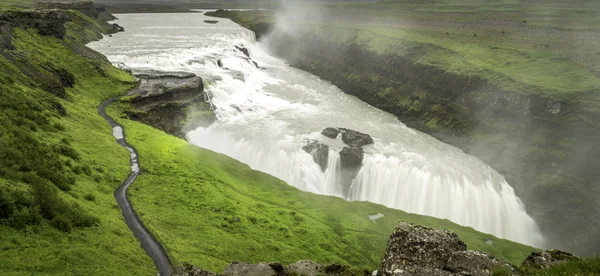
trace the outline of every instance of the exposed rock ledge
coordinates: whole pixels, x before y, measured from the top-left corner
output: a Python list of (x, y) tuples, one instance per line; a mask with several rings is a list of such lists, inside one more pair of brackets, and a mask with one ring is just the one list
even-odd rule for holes
[[(467, 250), (467, 245), (461, 241), (455, 233), (447, 230), (439, 230), (402, 222), (397, 225), (388, 242), (388, 246), (380, 266), (377, 270), (371, 271), (358, 270), (335, 264), (327, 266), (323, 266), (314, 262), (306, 260), (299, 261), (286, 267), (278, 263), (268, 263), (250, 264), (239, 262), (232, 262), (220, 276), (293, 276), (303, 275), (307, 276), (328, 275), (373, 275), (384, 276), (399, 275), (422, 276), (457, 276), (461, 275), (480, 276), (490, 275), (493, 270), (503, 270), (505, 274), (519, 275), (517, 271), (511, 264), (479, 251)], [(560, 261), (565, 260), (578, 259), (568, 253), (554, 250), (550, 251), (534, 252), (524, 261), (523, 266), (546, 268)], [(177, 269), (174, 275), (179, 276), (218, 276), (215, 272), (204, 270), (199, 267), (187, 264)]]
[(132, 103), (135, 110), (126, 113), (130, 118), (148, 124), (180, 138), (185, 138), (186, 132), (197, 127), (210, 125), (215, 119), (214, 113), (212, 112), (209, 100), (204, 92), (203, 82), (201, 78), (192, 73), (182, 72), (165, 72), (151, 70), (133, 71), (133, 73), (140, 81), (140, 85), (129, 92), (127, 100)]
[[(342, 174), (342, 182), (349, 187), (356, 176), (361, 167), (364, 155), (363, 146), (369, 145), (374, 143), (370, 135), (346, 128), (337, 128), (329, 127), (322, 130), (320, 134), (332, 139), (336, 139), (340, 135), (342, 140), (346, 145), (340, 152), (340, 164), (343, 171)], [(323, 172), (327, 169), (329, 154), (329, 146), (326, 145), (314, 140), (307, 143), (303, 148), (304, 151), (312, 155), (314, 160), (321, 168)]]

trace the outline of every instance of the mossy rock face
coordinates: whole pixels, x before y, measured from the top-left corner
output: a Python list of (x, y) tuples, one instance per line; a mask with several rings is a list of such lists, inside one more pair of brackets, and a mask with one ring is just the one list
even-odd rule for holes
[(66, 33), (65, 23), (71, 20), (63, 10), (41, 10), (25, 11), (10, 10), (8, 11), (0, 11), (0, 22), (10, 22), (11, 26), (25, 29), (28, 28), (36, 28), (39, 32), (40, 35), (47, 36), (52, 36), (61, 39), (65, 37)]

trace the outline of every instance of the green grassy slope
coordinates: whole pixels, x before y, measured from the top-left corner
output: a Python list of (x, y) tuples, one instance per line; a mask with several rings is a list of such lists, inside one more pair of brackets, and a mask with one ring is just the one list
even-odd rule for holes
[[(115, 144), (110, 128), (97, 113), (96, 107), (102, 99), (124, 93), (134, 84), (132, 77), (113, 67), (100, 55), (84, 48), (81, 42), (86, 40), (73, 24), (69, 23), (66, 40), (38, 35), (36, 30), (13, 29), (13, 50), (4, 50), (0, 58), (0, 93), (3, 100), (0, 106), (0, 140), (2, 144), (0, 151), (0, 161), (3, 165), (0, 171), (0, 204), (5, 212), (0, 219), (0, 275), (61, 275), (70, 274), (93, 275), (122, 275), (124, 271), (133, 275), (148, 275), (154, 272), (153, 263), (145, 254), (123, 221), (120, 210), (113, 197), (113, 192), (128, 175), (128, 151)], [(61, 98), (44, 91), (45, 83), (56, 81), (50, 70), (64, 69), (73, 76), (74, 84), (72, 88), (67, 87), (65, 96)], [(77, 13), (70, 13), (72, 19), (92, 22), (93, 20)], [(67, 115), (61, 117), (58, 106), (64, 107)]]

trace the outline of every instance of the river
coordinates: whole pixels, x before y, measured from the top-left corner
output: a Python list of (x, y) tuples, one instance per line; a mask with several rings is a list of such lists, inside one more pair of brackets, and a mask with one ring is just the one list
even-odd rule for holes
[[(118, 22), (126, 31), (87, 45), (107, 56), (110, 61), (134, 69), (147, 69), (194, 72), (204, 79), (206, 91), (211, 95), (218, 121), (209, 127), (196, 129), (186, 134), (188, 141), (194, 145), (225, 154), (246, 163), (255, 169), (271, 174), (302, 190), (319, 194), (340, 196), (350, 200), (366, 200), (409, 212), (443, 218), (496, 236), (531, 245), (543, 247), (543, 239), (535, 222), (526, 212), (524, 206), (504, 177), (476, 158), (423, 133), (407, 127), (395, 117), (344, 93), (334, 85), (306, 72), (288, 66), (285, 61), (272, 56), (262, 44), (256, 42), (253, 33), (226, 19), (205, 17), (202, 13), (178, 14), (118, 14)], [(327, 138), (319, 133), (326, 127), (343, 127), (370, 134), (376, 143), (364, 147), (365, 154), (361, 168), (353, 182), (344, 184), (340, 179), (341, 172), (339, 156), (343, 143), (340, 139)], [(330, 146), (328, 165), (325, 172), (302, 147), (313, 139)], [(252, 60), (248, 59), (236, 46), (248, 48)], [(203, 20), (218, 20), (218, 24), (208, 24)]]

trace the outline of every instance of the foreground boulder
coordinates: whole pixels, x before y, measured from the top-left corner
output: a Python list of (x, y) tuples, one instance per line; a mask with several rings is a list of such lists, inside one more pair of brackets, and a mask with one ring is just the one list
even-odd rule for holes
[(250, 264), (239, 262), (234, 262), (229, 265), (221, 275), (224, 276), (273, 276), (282, 275), (284, 271), (283, 265), (279, 264), (274, 264), (264, 263), (254, 264)]
[(523, 267), (538, 269), (545, 269), (559, 262), (566, 261), (578, 260), (580, 258), (573, 255), (569, 253), (558, 250), (543, 250), (545, 251), (535, 252), (531, 253), (524, 261), (522, 264)]
[(479, 276), (490, 275), (492, 269), (499, 267), (505, 267), (514, 273), (514, 268), (507, 263), (481, 252), (466, 250), (467, 246), (458, 237), (455, 233), (447, 230), (439, 230), (407, 223), (402, 221), (396, 227), (388, 242), (388, 246), (377, 275), (412, 275), (417, 276), (440, 275), (466, 275)]
[(309, 260), (302, 260), (288, 266), (287, 270), (287, 274), (290, 275), (316, 276), (321, 274), (322, 268), (323, 270), (322, 265), (319, 264)]

